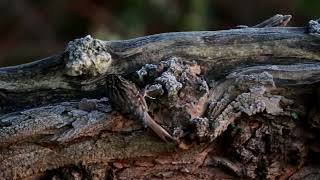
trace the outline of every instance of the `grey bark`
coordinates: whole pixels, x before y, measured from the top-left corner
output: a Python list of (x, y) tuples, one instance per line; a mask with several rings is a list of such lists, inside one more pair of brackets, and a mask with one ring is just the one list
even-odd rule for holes
[[(307, 27), (279, 27), (287, 24), (292, 16), (277, 15), (254, 27), (217, 31), (167, 33), (120, 41), (103, 41), (94, 39), (89, 36), (70, 42), (64, 52), (29, 64), (0, 68), (0, 177), (4, 179), (43, 178), (79, 178), (112, 178), (116, 179), (137, 178), (203, 178), (284, 178), (299, 179), (303, 177), (320, 177), (318, 169), (319, 161), (308, 157), (319, 155), (318, 140), (319, 119), (318, 112), (318, 87), (320, 68), (320, 34), (319, 21), (310, 21)], [(141, 123), (115, 112), (105, 96), (104, 76), (111, 73), (121, 74), (146, 90), (147, 94), (157, 98), (148, 102), (153, 117), (176, 138), (176, 142), (164, 143), (143, 127)]]

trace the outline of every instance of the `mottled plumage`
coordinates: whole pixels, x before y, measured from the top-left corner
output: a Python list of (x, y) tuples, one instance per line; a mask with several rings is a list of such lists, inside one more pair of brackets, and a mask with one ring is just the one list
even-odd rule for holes
[(107, 93), (110, 100), (113, 106), (118, 110), (123, 113), (128, 114), (139, 120), (142, 120), (146, 126), (150, 127), (162, 140), (167, 141), (168, 139), (172, 140), (172, 136), (164, 129), (152, 119), (148, 113), (148, 107), (144, 98), (144, 95), (140, 93), (134, 84), (118, 75), (111, 74), (106, 77)]

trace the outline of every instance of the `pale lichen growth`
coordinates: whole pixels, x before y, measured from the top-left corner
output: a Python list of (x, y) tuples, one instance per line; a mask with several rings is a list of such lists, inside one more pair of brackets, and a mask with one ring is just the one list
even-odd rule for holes
[[(171, 57), (155, 65), (151, 64), (147, 64), (137, 71), (136, 70), (137, 76), (141, 82), (148, 83), (152, 82), (152, 85), (148, 85), (145, 89), (146, 94), (156, 99), (163, 99), (160, 104), (159, 101), (150, 101), (150, 110), (156, 110), (155, 117), (160, 117), (165, 120), (163, 124), (167, 124), (174, 129), (173, 133), (173, 137), (179, 141), (180, 138), (184, 138), (186, 133), (194, 138), (201, 141), (203, 140), (207, 140), (208, 135), (206, 134), (209, 127), (206, 118), (201, 118), (207, 107), (207, 101), (209, 94), (209, 88), (204, 78), (200, 77), (201, 71), (200, 66), (194, 62), (184, 61), (184, 59), (179, 57)], [(193, 125), (192, 133), (183, 131), (190, 126), (188, 125)], [(156, 109), (161, 105), (162, 106), (160, 111)]]
[[(222, 109), (218, 106), (212, 107), (213, 109), (210, 118), (214, 118), (211, 125), (212, 131), (210, 135), (210, 139), (213, 140), (223, 133), (228, 127), (232, 123), (239, 117), (244, 113), (249, 116), (256, 115), (254, 114), (265, 112), (272, 115), (278, 115), (284, 112), (280, 105), (280, 101), (283, 99), (282, 96), (274, 95), (267, 95), (268, 88), (267, 90), (266, 86), (275, 87), (272, 75), (266, 72), (260, 73), (253, 73), (249, 75), (242, 75), (234, 79), (237, 86), (237, 88), (232, 91), (243, 91), (231, 101), (230, 96), (226, 95), (227, 99), (223, 98), (221, 101), (225, 103), (230, 102), (218, 116), (215, 119), (216, 112), (219, 112), (214, 109)], [(219, 102), (214, 103), (217, 105), (220, 103)], [(212, 106), (215, 104), (210, 105)]]
[(103, 41), (97, 39), (93, 39), (89, 34), (88, 36), (70, 41), (65, 51), (69, 53), (68, 61), (66, 64), (66, 74), (72, 76), (78, 76), (83, 74), (87, 74), (91, 75), (96, 76), (100, 74), (104, 74), (108, 69), (111, 63), (112, 59)]
[(168, 96), (171, 97), (177, 96), (177, 95), (179, 91), (182, 87), (182, 85), (176, 78), (172, 72), (167, 71), (163, 73), (162, 74), (162, 75), (155, 80), (157, 82), (163, 85), (168, 92)]
[(183, 62), (182, 64), (181, 58), (180, 60), (178, 57), (171, 57), (167, 60), (160, 63), (164, 65), (164, 66), (168, 68), (168, 71), (172, 72), (173, 74), (177, 75), (183, 72), (186, 68), (187, 67), (182, 66)]
[(311, 33), (316, 34), (320, 34), (320, 22), (319, 24), (320, 19), (316, 20), (310, 20), (308, 26), (308, 32)]
[(210, 131), (209, 130), (209, 120), (206, 118), (197, 117), (197, 118), (192, 119), (190, 123), (195, 127), (196, 136), (201, 140), (206, 138), (206, 136), (207, 138)]
[(137, 75), (138, 76), (140, 81), (143, 81), (146, 76), (150, 75), (150, 73), (153, 74), (151, 73), (157, 70), (157, 68), (160, 68), (156, 65), (152, 64), (145, 64), (140, 70), (136, 71)]
[(235, 83), (237, 84), (237, 88), (238, 88), (241, 90), (246, 90), (249, 88), (255, 87), (256, 86), (275, 87), (273, 77), (270, 73), (266, 72), (263, 72), (261, 73), (243, 74), (239, 73), (239, 74), (237, 73), (229, 75), (228, 78), (235, 78)]
[(179, 91), (183, 86), (183, 85), (177, 78), (182, 75), (183, 72), (187, 70), (187, 67), (183, 66), (182, 60), (176, 57), (172, 57), (168, 59), (168, 60), (160, 62), (161, 66), (165, 67), (166, 69), (159, 77), (155, 79), (155, 83), (156, 82), (163, 85), (168, 92), (168, 97), (175, 97), (177, 96)]

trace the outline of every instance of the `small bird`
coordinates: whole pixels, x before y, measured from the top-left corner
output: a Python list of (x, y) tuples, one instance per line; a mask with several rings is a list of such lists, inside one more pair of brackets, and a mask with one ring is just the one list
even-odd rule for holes
[(135, 84), (125, 79), (119, 75), (113, 74), (109, 74), (106, 78), (107, 94), (113, 106), (118, 110), (123, 113), (131, 115), (135, 118), (143, 121), (145, 126), (149, 127), (163, 140), (167, 142), (169, 140), (173, 140), (173, 137), (163, 128), (152, 119), (148, 113), (148, 106), (145, 100), (143, 93), (139, 92)]

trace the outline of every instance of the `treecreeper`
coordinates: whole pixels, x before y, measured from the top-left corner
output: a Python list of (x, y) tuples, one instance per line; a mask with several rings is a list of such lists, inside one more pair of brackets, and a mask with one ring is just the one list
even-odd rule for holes
[(148, 113), (148, 106), (145, 100), (144, 93), (139, 91), (135, 85), (135, 84), (125, 79), (119, 75), (114, 74), (110, 74), (106, 76), (106, 82), (107, 94), (112, 104), (116, 109), (125, 114), (133, 116), (133, 118), (140, 120), (144, 123), (145, 126), (149, 127), (163, 140), (167, 142), (169, 140), (173, 140), (172, 136), (163, 128), (152, 119)]

